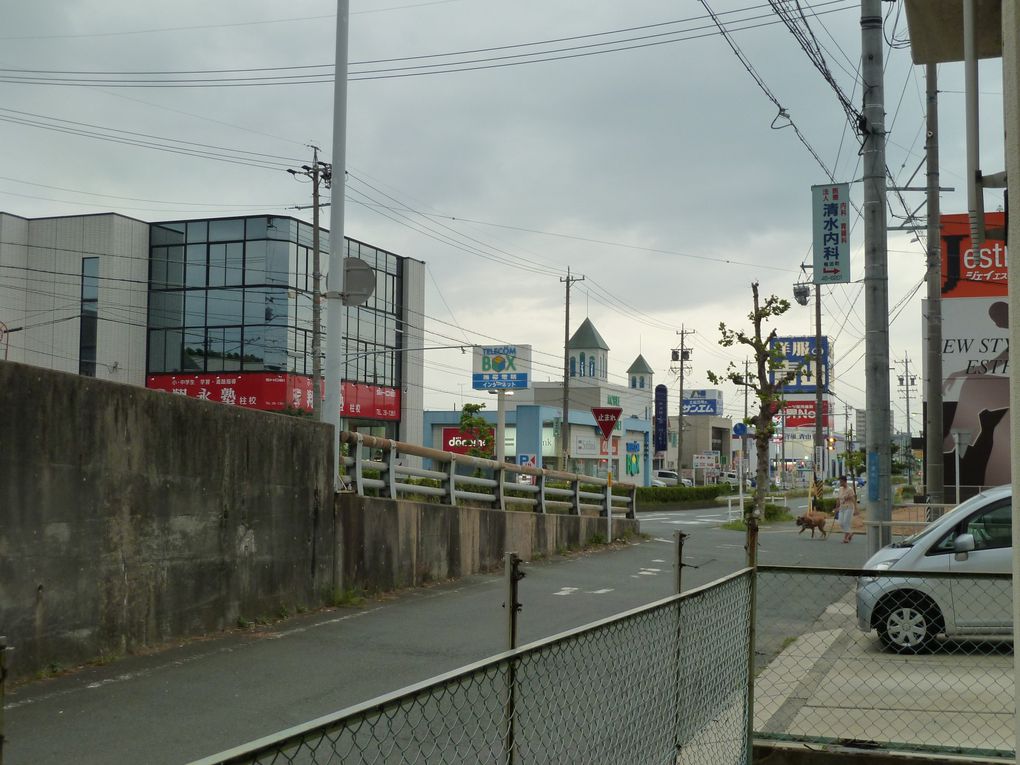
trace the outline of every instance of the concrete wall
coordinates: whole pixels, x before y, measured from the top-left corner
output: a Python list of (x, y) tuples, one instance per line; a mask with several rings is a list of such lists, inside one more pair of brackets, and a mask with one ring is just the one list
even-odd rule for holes
[[(498, 568), (507, 549), (527, 558), (582, 544), (605, 531), (605, 519), (450, 507), (339, 495), (333, 500), (329, 427), (306, 420), (234, 407), (9, 362), (0, 364), (0, 632), (16, 650), (10, 664), (14, 677), (26, 677), (52, 664), (67, 665), (159, 645), (165, 641), (218, 631), (249, 619), (328, 602), (336, 588), (372, 591), (396, 589)], [(637, 521), (614, 520), (615, 533), (637, 529)]]
[[(340, 495), (338, 499), (339, 515), (342, 519), (344, 586), (369, 592), (417, 586), (430, 582), (493, 570), (502, 566), (505, 551), (517, 552), (524, 560), (553, 555), (561, 550), (586, 544), (596, 535), (606, 538), (606, 519), (595, 516), (576, 516), (457, 507)], [(614, 537), (638, 530), (638, 521), (614, 517)]]
[(240, 617), (274, 614), (282, 606), (313, 602), (330, 583), (333, 541), (328, 427), (280, 415), (257, 412), (11, 363), (0, 363), (0, 616), (0, 630), (17, 649), (12, 671), (21, 676), (52, 663), (64, 664), (148, 646), (179, 636), (196, 635), (234, 625)]

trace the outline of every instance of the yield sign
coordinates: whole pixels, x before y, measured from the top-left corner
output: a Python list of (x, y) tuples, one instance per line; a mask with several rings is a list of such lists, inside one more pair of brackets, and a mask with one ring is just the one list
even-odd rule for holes
[(609, 438), (612, 431), (619, 419), (622, 413), (622, 407), (593, 407), (591, 409), (597, 425), (600, 429), (605, 439)]

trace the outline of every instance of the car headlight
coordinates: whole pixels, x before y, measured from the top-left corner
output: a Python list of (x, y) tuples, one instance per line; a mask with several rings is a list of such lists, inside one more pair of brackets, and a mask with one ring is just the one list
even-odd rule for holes
[[(892, 567), (893, 563), (892, 561), (884, 561), (869, 567), (869, 570), (880, 571), (884, 571), (888, 570)], [(878, 577), (873, 577), (863, 576), (860, 581), (868, 583), (877, 581)]]

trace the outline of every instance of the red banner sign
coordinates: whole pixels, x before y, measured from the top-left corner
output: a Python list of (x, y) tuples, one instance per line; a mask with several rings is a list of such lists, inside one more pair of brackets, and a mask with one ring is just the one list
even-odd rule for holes
[(442, 451), (466, 455), (472, 449), (476, 449), (488, 454), (492, 454), (493, 445), (490, 439), (481, 438), (476, 432), (466, 432), (456, 427), (444, 427), (442, 431)]
[[(148, 375), (145, 387), (180, 395), (265, 411), (280, 411), (286, 409), (296, 409), (311, 412), (313, 408), (312, 381), (310, 377), (279, 373), (261, 373), (222, 372), (202, 374), (172, 374)], [(398, 389), (345, 382), (343, 386), (342, 415), (349, 417), (383, 420), (400, 420), (400, 393)]]
[[(785, 424), (787, 428), (814, 427), (815, 423), (816, 400), (787, 400), (783, 409), (785, 417)], [(823, 424), (827, 422), (830, 414), (828, 401), (823, 399)]]
[(612, 431), (619, 419), (622, 413), (622, 407), (593, 407), (591, 409), (597, 425), (603, 434), (603, 438), (608, 439)]

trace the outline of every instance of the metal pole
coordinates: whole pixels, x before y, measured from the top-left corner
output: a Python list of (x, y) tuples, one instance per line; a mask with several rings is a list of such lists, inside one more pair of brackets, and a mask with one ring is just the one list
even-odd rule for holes
[(883, 59), (882, 0), (861, 0), (863, 111), (862, 117), (865, 244), (865, 274), (864, 278), (866, 337), (866, 447), (868, 470), (867, 488), (868, 554), (873, 554), (889, 542), (891, 511), (891, 466), (890, 433), (888, 271)]
[(506, 418), (505, 405), (505, 390), (499, 389), (497, 396), (497, 424), (495, 436), (496, 441), (495, 448), (495, 458), (501, 467), (505, 461), (505, 422)]
[[(520, 610), (520, 604), (518, 598), (518, 582), (525, 575), (519, 570), (520, 560), (516, 552), (506, 552), (504, 556), (504, 574), (505, 596), (504, 606), (507, 616), (507, 650), (514, 650), (517, 645), (517, 615)], [(507, 698), (505, 712), (506, 735), (504, 743), (506, 762), (510, 765), (515, 762), (515, 704), (516, 682), (516, 659), (511, 659), (507, 667)]]
[(7, 640), (5, 636), (0, 636), (0, 765), (2, 765), (4, 760), (5, 737), (4, 716), (5, 684), (7, 673), (6, 664)]
[[(820, 468), (824, 466), (824, 462), (826, 455), (823, 431), (823, 375), (822, 352), (821, 309), (821, 284), (815, 281), (815, 379), (816, 385), (814, 442), (813, 479), (814, 485), (821, 479)], [(815, 502), (820, 501), (821, 496), (815, 497), (815, 485), (810, 493), (812, 509)]]
[(955, 446), (954, 452), (955, 458), (955, 501), (958, 506), (961, 501), (960, 461), (960, 437), (959, 433), (954, 431), (953, 435)]
[(983, 193), (981, 182), (979, 128), (979, 76), (977, 46), (977, 0), (963, 0), (962, 6), (965, 89), (966, 156), (967, 172), (968, 210), (972, 243), (972, 247), (978, 248), (985, 239)]
[(562, 415), (560, 432), (561, 438), (560, 451), (561, 455), (559, 469), (564, 472), (568, 471), (569, 451), (569, 382), (570, 378), (569, 369), (570, 301), (570, 289), (573, 281), (583, 281), (585, 277), (576, 278), (571, 276), (570, 267), (568, 266), (567, 276), (559, 280), (565, 283), (565, 314), (564, 337), (564, 361)]
[(907, 465), (907, 485), (912, 487), (912, 440), (910, 414), (910, 395), (911, 381), (909, 369), (909, 358), (905, 353), (904, 360), (904, 381), (906, 392), (906, 423), (907, 445), (905, 458)]
[(685, 373), (685, 343), (686, 331), (683, 324), (680, 333), (681, 337), (680, 354), (680, 373), (679, 377), (680, 387), (679, 398), (678, 421), (677, 460), (677, 468), (678, 484), (682, 474), (683, 436), (683, 419), (684, 415), (683, 411), (684, 397)]
[(313, 146), (312, 180), (313, 200), (313, 255), (312, 354), (313, 358), (312, 387), (313, 416), (315, 421), (322, 421), (322, 400), (321, 385), (322, 375), (321, 352), (321, 309), (320, 296), (321, 292), (320, 233), (320, 199), (319, 195), (320, 169), (318, 158), (318, 147)]
[(927, 131), (926, 155), (927, 175), (927, 288), (926, 397), (927, 402), (926, 423), (926, 491), (930, 504), (944, 503), (944, 435), (942, 380), (943, 374), (942, 359), (941, 240), (939, 183), (937, 65), (926, 64)]
[(683, 548), (685, 540), (688, 535), (681, 531), (674, 531), (674, 550), (675, 548), (674, 572), (675, 593), (680, 595), (681, 591), (683, 560)]
[(331, 227), (327, 289), (326, 293), (328, 342), (326, 351), (325, 398), (326, 421), (333, 425), (333, 481), (335, 490), (340, 490), (339, 477), (340, 452), (339, 437), (341, 429), (342, 399), (342, 380), (344, 368), (344, 323), (346, 310), (342, 301), (344, 286), (344, 259), (345, 251), (344, 222), (345, 170), (349, 12), (349, 0), (337, 0), (335, 71), (333, 115), (331, 206)]

